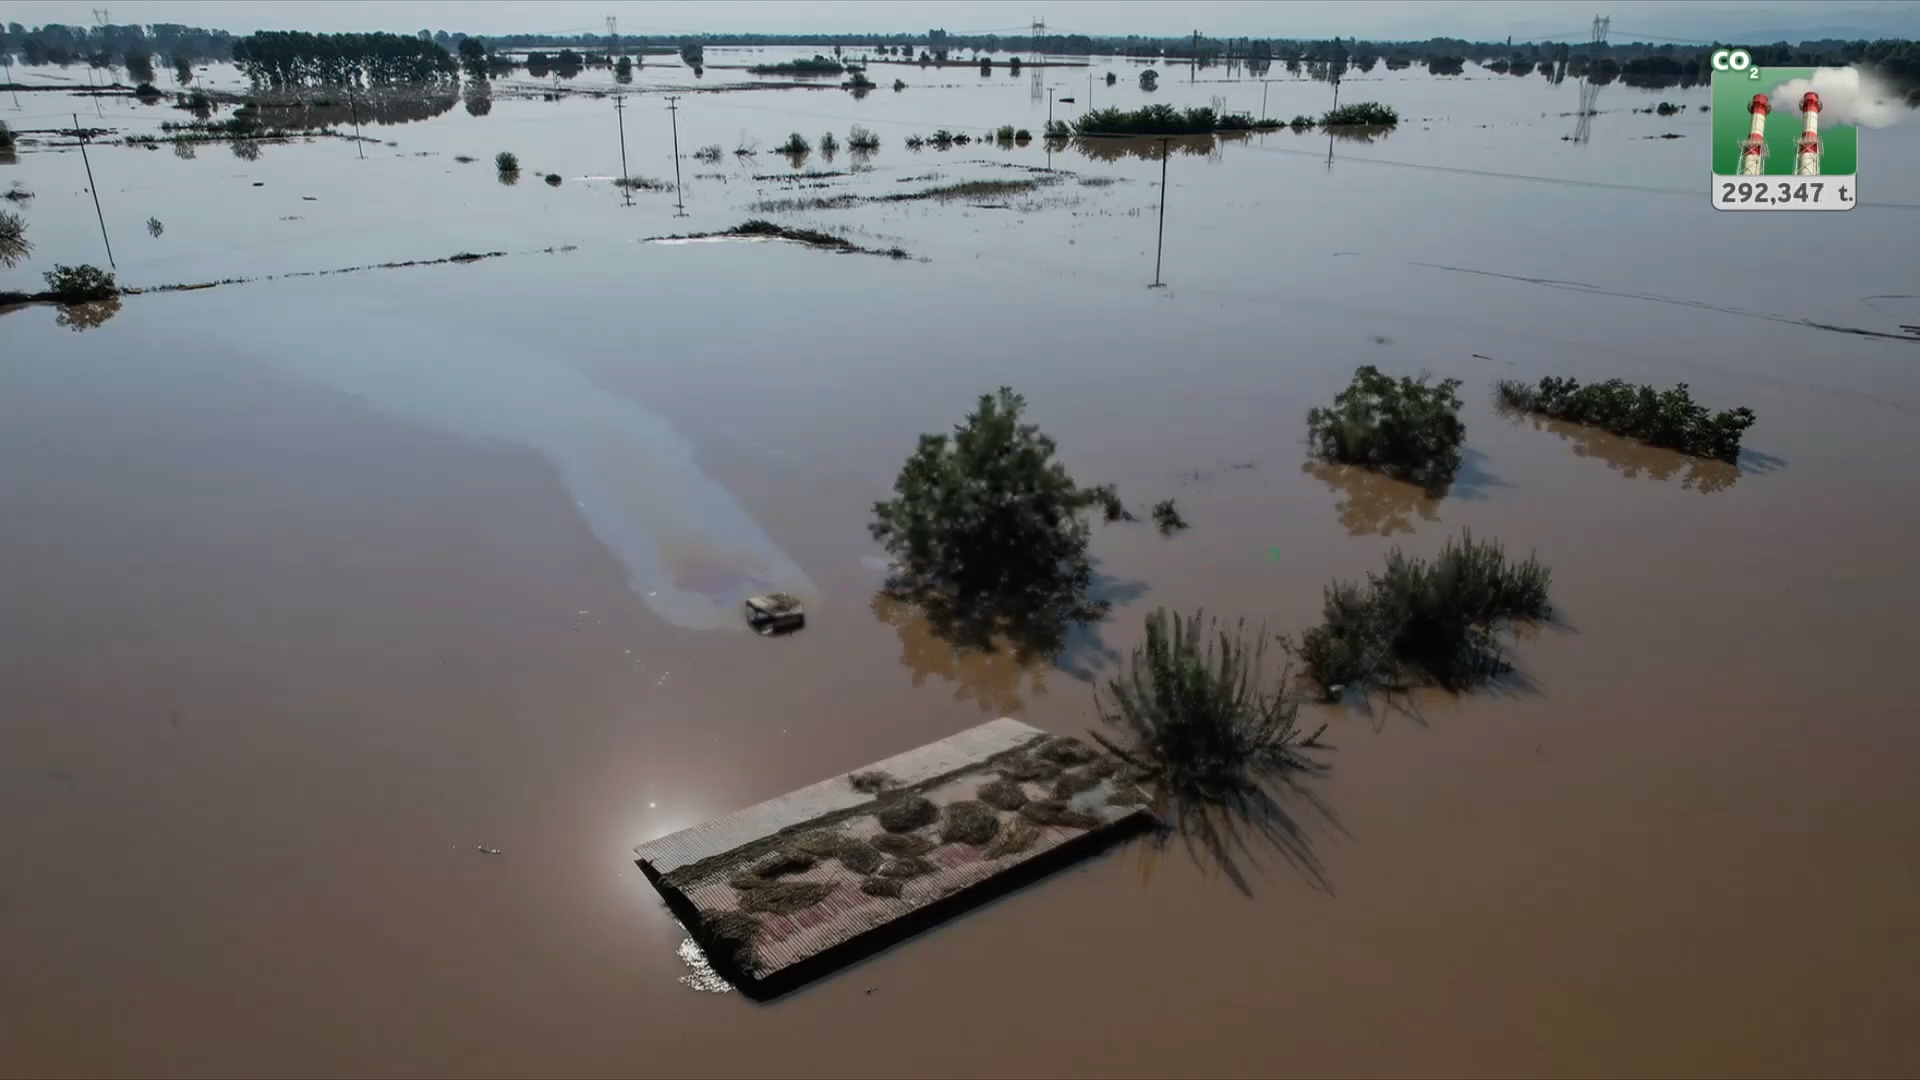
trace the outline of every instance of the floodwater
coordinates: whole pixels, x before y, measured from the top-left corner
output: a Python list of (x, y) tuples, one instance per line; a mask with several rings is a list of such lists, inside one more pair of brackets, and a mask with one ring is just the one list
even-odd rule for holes
[[(1370, 144), (1277, 132), (1169, 158), (1163, 289), (1152, 289), (1161, 160), (1055, 153), (1061, 182), (984, 204), (914, 200), (765, 216), (911, 252), (904, 262), (777, 243), (641, 244), (643, 238), (729, 228), (763, 198), (896, 192), (1047, 167), (1045, 146), (906, 151), (905, 134), (1044, 125), (1047, 94), (1006, 73), (875, 69), (882, 88), (689, 93), (677, 102), (681, 153), (722, 143), (720, 165), (681, 161), (686, 192), (621, 194), (612, 99), (496, 96), (488, 109), (368, 129), (382, 141), (266, 144), (258, 157), (89, 146), (122, 283), (253, 282), (140, 296), (89, 315), (31, 307), (0, 316), (0, 949), (0, 1068), (10, 1075), (460, 1075), (1909, 1074), (1918, 1070), (1919, 730), (1897, 679), (1916, 651), (1920, 365), (1912, 242), (1920, 217), (1895, 185), (1920, 171), (1920, 125), (1863, 136), (1862, 207), (1843, 214), (1716, 214), (1705, 193), (1707, 116), (1630, 113), (1659, 100), (1703, 104), (1707, 90), (1603, 89), (1589, 143), (1569, 142), (1578, 89), (1529, 76), (1350, 78), (1341, 97), (1397, 105), (1402, 130)], [(679, 930), (631, 861), (630, 846), (1008, 713), (1060, 733), (1095, 724), (1089, 677), (1112, 671), (1156, 604), (1300, 631), (1330, 577), (1364, 574), (1396, 543), (1426, 554), (1463, 527), (1546, 561), (1566, 624), (1529, 634), (1516, 651), (1532, 690), (1361, 712), (1309, 709), (1337, 747), (1309, 833), (1322, 882), (1254, 841), (1234, 867), (1137, 845), (1040, 884), (771, 1005), (689, 989)], [(1082, 482), (1113, 482), (1136, 505), (1174, 496), (1193, 529), (1167, 540), (1144, 524), (1098, 528), (1095, 549), (1115, 614), (1050, 667), (948, 652), (915, 617), (883, 603), (866, 519), (919, 433), (945, 428), (998, 384), (1014, 384)], [(1464, 379), (1467, 465), (1446, 499), (1303, 461), (1304, 415), (1366, 364)], [(1723, 470), (1564, 426), (1502, 419), (1489, 403), (1495, 379), (1549, 374), (1688, 384), (1701, 401), (1758, 413), (1741, 467)], [(33, 253), (0, 286), (30, 289), (51, 264), (105, 261), (78, 153), (29, 143), (0, 179), (23, 181)], [(860, 122), (883, 136), (869, 171), (798, 189), (772, 144)], [(771, 641), (719, 617), (762, 583), (808, 591), (809, 628)], [(672, 178), (665, 103), (653, 92), (626, 99), (629, 172)], [(1259, 81), (1166, 69), (1156, 100), (1258, 109)], [(1319, 111), (1331, 88), (1274, 69), (1269, 114)], [(113, 99), (85, 122), (127, 133), (185, 113)], [(30, 92), (8, 124), (28, 130), (93, 102)], [(477, 263), (270, 277), (503, 250)], [(1124, 61), (1094, 105), (1149, 101)], [(1085, 99), (1085, 69), (1060, 69), (1054, 95)], [(519, 185), (495, 182), (495, 151), (523, 159)], [(662, 60), (636, 81), (693, 87)]]

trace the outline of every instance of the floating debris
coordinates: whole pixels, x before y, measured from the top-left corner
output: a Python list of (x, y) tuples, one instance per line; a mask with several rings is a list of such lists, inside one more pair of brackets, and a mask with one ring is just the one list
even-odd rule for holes
[(791, 632), (804, 626), (805, 620), (804, 610), (799, 599), (787, 593), (774, 593), (769, 595), (748, 597), (744, 605), (745, 615), (749, 626), (765, 637)]

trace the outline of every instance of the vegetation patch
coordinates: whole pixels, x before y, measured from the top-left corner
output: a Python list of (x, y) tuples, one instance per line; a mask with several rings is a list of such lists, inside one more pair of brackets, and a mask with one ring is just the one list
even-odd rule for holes
[(1255, 632), (1250, 650), (1244, 625), (1237, 623), (1230, 633), (1198, 614), (1186, 619), (1159, 609), (1146, 618), (1146, 643), (1134, 650), (1124, 671), (1110, 680), (1105, 694), (1096, 694), (1096, 708), (1103, 722), (1126, 733), (1124, 746), (1094, 735), (1127, 765), (1107, 801), (1111, 805), (1145, 805), (1149, 800), (1135, 780), (1150, 777), (1181, 811), (1206, 807), (1244, 808), (1259, 797), (1262, 778), (1286, 770), (1320, 771), (1321, 766), (1301, 753), (1313, 740), (1301, 738), (1296, 724), (1297, 704), (1287, 696), (1285, 674), (1271, 691), (1262, 684), (1265, 632)]
[(814, 856), (802, 850), (794, 849), (783, 849), (767, 857), (754, 865), (752, 872), (757, 876), (765, 878), (773, 878), (783, 875), (803, 872), (813, 867), (817, 860)]
[(1325, 590), (1322, 625), (1307, 631), (1294, 652), (1305, 663), (1308, 674), (1331, 699), (1346, 687), (1398, 689), (1430, 684), (1454, 691), (1474, 688), (1511, 671), (1496, 635), (1512, 623), (1548, 619), (1550, 571), (1531, 556), (1523, 562), (1510, 562), (1497, 542), (1475, 542), (1468, 533), (1457, 543), (1450, 539), (1434, 561), (1404, 555), (1398, 548), (1389, 553), (1385, 570), (1361, 583), (1336, 581)]
[(962, 843), (980, 847), (990, 842), (998, 831), (1000, 823), (992, 808), (980, 801), (962, 800), (944, 806), (941, 838), (944, 843)]
[(1062, 766), (1041, 758), (1024, 754), (1017, 754), (1009, 756), (995, 763), (996, 770), (1004, 780), (1019, 782), (1049, 782), (1060, 774)]
[(1152, 508), (1151, 515), (1161, 535), (1169, 535), (1188, 528), (1188, 524), (1178, 512), (1173, 499), (1168, 499), (1155, 504)]
[(784, 239), (835, 252), (880, 255), (896, 259), (905, 259), (913, 257), (903, 249), (896, 247), (883, 250), (858, 246), (843, 237), (822, 231), (784, 226), (754, 218), (733, 229), (712, 233), (680, 234), (647, 238), (651, 241), (695, 240), (728, 237)]
[(1064, 800), (1099, 785), (1100, 779), (1081, 769), (1070, 769), (1063, 772), (1052, 782), (1051, 791), (1052, 798)]
[(906, 833), (932, 823), (938, 816), (938, 809), (933, 802), (922, 795), (911, 793), (901, 793), (885, 798), (875, 816), (883, 828), (892, 833)]
[(26, 237), (27, 223), (21, 215), (10, 211), (0, 210), (0, 266), (12, 268), (32, 253), (33, 245)]
[(1027, 851), (1039, 838), (1040, 834), (1036, 824), (1024, 817), (1016, 817), (1008, 821), (985, 851), (985, 857), (991, 859), (1001, 858)]
[(873, 202), (897, 202), (927, 200), (994, 199), (1029, 192), (1045, 185), (1058, 182), (1056, 178), (1035, 177), (1015, 179), (992, 179), (965, 181), (909, 192), (896, 193), (873, 197)]
[(1060, 826), (1091, 830), (1100, 826), (1104, 823), (1095, 816), (1073, 808), (1061, 799), (1047, 799), (1027, 802), (1019, 811), (1025, 818), (1039, 825)]
[(903, 889), (902, 882), (896, 878), (875, 876), (863, 879), (860, 887), (862, 892), (871, 896), (889, 898), (896, 898), (902, 895)]
[(881, 867), (878, 873), (883, 877), (899, 879), (908, 879), (932, 873), (937, 869), (931, 862), (919, 857), (894, 858)]
[(870, 153), (876, 151), (880, 148), (880, 137), (870, 130), (860, 125), (855, 125), (850, 129), (847, 141), (848, 149), (856, 153)]
[(1497, 387), (1497, 403), (1509, 409), (1543, 415), (1554, 419), (1597, 427), (1613, 434), (1698, 457), (1737, 464), (1742, 435), (1755, 421), (1755, 414), (1745, 406), (1713, 414), (1693, 401), (1685, 383), (1663, 392), (1649, 386), (1635, 386), (1619, 379), (1584, 385), (1575, 380), (1546, 377), (1533, 386), (1503, 379)]
[(821, 829), (803, 833), (793, 839), (793, 846), (801, 852), (819, 858), (828, 858), (836, 856), (848, 841), (844, 834), (828, 829)]
[(882, 853), (898, 857), (907, 857), (923, 855), (932, 850), (934, 844), (928, 837), (915, 833), (883, 833), (872, 838), (869, 846)]
[(720, 144), (708, 144), (693, 152), (692, 157), (697, 161), (707, 164), (715, 164), (720, 161), (724, 153), (723, 149)]
[(1100, 500), (1095, 492), (1079, 487), (1055, 456), (1055, 443), (1022, 417), (1026, 400), (1005, 386), (995, 395), (981, 395), (978, 406), (952, 434), (925, 434), (895, 480), (895, 498), (876, 502), (870, 531), (896, 564), (885, 587), (895, 598), (920, 604), (937, 633), (969, 644), (990, 645), (996, 632), (1003, 632), (1024, 652), (1052, 650), (1070, 625), (1099, 619), (1108, 605), (1090, 595), (1089, 512)]
[(775, 147), (776, 151), (787, 155), (796, 157), (808, 154), (811, 150), (811, 145), (801, 133), (792, 132), (785, 142)]
[(976, 796), (980, 802), (997, 810), (1012, 812), (1017, 810), (1028, 801), (1028, 797), (1022, 785), (1003, 777), (982, 785), (977, 789)]
[(54, 269), (43, 274), (48, 290), (36, 298), (64, 304), (77, 304), (107, 299), (120, 294), (114, 274), (91, 265), (69, 266), (57, 263)]
[(899, 782), (890, 774), (882, 770), (870, 770), (850, 774), (847, 781), (856, 791), (866, 794), (875, 795), (898, 786)]
[(834, 890), (836, 882), (781, 881), (765, 887), (740, 892), (740, 910), (751, 913), (790, 914), (819, 904)]
[(782, 75), (815, 76), (838, 75), (848, 70), (841, 61), (817, 54), (811, 58), (795, 60), (772, 64), (755, 65), (748, 68), (749, 73), (759, 75)]
[(836, 858), (850, 870), (862, 874), (872, 873), (883, 861), (881, 852), (872, 844), (862, 841), (849, 841), (841, 846), (835, 854)]
[(563, 179), (558, 173), (548, 173), (544, 178), (545, 182), (550, 186), (556, 187), (562, 185)]
[(1039, 755), (1050, 762), (1063, 766), (1075, 766), (1088, 764), (1098, 758), (1098, 751), (1080, 740), (1070, 736), (1059, 736), (1048, 741), (1038, 751)]
[(455, 155), (453, 159), (456, 163), (465, 164), (475, 163), (476, 159), (471, 156), (462, 154), (460, 155)]
[(754, 947), (760, 928), (760, 919), (743, 911), (725, 910), (721, 911), (704, 911), (700, 913), (701, 930), (715, 948), (725, 950), (724, 954), (740, 971), (750, 971), (755, 964)]
[(628, 176), (615, 178), (613, 183), (616, 187), (628, 190), (655, 192), (666, 192), (674, 190), (674, 186), (672, 182), (644, 176)]
[(1391, 127), (1397, 125), (1399, 118), (1397, 111), (1391, 107), (1373, 102), (1361, 102), (1340, 106), (1325, 113), (1320, 122), (1323, 127), (1361, 126), (1372, 127)]
[(1114, 107), (1089, 111), (1072, 124), (1075, 133), (1083, 135), (1184, 135), (1209, 134), (1216, 131), (1249, 130), (1255, 125), (1250, 114), (1216, 112), (1214, 108), (1202, 106), (1180, 109), (1168, 104), (1159, 103), (1132, 110)]
[(497, 154), (494, 160), (499, 173), (517, 173), (520, 168), (519, 159), (513, 153), (504, 151)]
[(1313, 408), (1308, 413), (1309, 436), (1314, 455), (1326, 460), (1365, 467), (1420, 485), (1431, 493), (1444, 490), (1458, 470), (1465, 427), (1457, 415), (1461, 403), (1455, 392), (1461, 381), (1452, 378), (1430, 385), (1425, 376), (1395, 380), (1370, 365), (1358, 369), (1351, 384), (1337, 395), (1331, 408)]

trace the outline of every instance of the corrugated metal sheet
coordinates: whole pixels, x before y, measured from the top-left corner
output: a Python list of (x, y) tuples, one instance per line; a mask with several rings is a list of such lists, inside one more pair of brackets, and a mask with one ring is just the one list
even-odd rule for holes
[[(1088, 832), (1079, 828), (1041, 826), (1037, 841), (1023, 852), (989, 860), (984, 849), (961, 844), (941, 844), (925, 857), (937, 867), (933, 873), (905, 880), (900, 898), (873, 897), (860, 890), (861, 877), (831, 858), (787, 879), (832, 884), (833, 890), (820, 904), (788, 915), (763, 914), (755, 946), (754, 976), (763, 977), (876, 929), (915, 910), (986, 881)], [(659, 876), (760, 840), (778, 831), (867, 803), (872, 797), (853, 790), (843, 775), (635, 848), (642, 862)], [(1003, 718), (930, 745), (865, 767), (885, 771), (909, 786), (950, 774), (1044, 735), (1038, 729)], [(700, 911), (715, 912), (736, 908), (740, 895), (727, 883), (734, 867), (720, 864), (711, 872), (695, 867), (695, 880), (681, 882), (683, 894)], [(1101, 820), (1101, 830), (1146, 813), (1139, 808), (1107, 805), (1110, 780), (1073, 797), (1071, 805)], [(963, 773), (925, 793), (936, 803), (972, 798), (977, 785), (989, 778), (985, 770), (977, 774)], [(878, 822), (863, 814), (835, 826), (851, 837), (869, 837), (879, 832)], [(1028, 784), (1029, 796), (1045, 797), (1044, 785)], [(1018, 815), (1001, 814), (1004, 823)]]
[[(853, 790), (843, 774), (737, 812), (640, 845), (634, 849), (640, 860), (662, 875), (713, 856), (724, 853), (797, 824), (870, 801), (873, 796)], [(904, 785), (915, 784), (1018, 746), (1046, 733), (1009, 718), (998, 719), (930, 744), (848, 772), (885, 771)]]

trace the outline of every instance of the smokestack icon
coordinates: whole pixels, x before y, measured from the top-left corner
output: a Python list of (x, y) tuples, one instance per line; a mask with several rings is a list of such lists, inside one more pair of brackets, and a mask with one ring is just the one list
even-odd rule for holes
[(1821, 174), (1820, 162), (1822, 149), (1818, 131), (1818, 125), (1821, 103), (1817, 93), (1809, 91), (1802, 98), (1801, 107), (1803, 114), (1803, 131), (1798, 144), (1794, 175), (1817, 176)]
[(1750, 131), (1742, 144), (1739, 175), (1757, 176), (1763, 175), (1767, 152), (1765, 137), (1766, 120), (1770, 110), (1767, 94), (1754, 94), (1748, 107), (1751, 117)]

